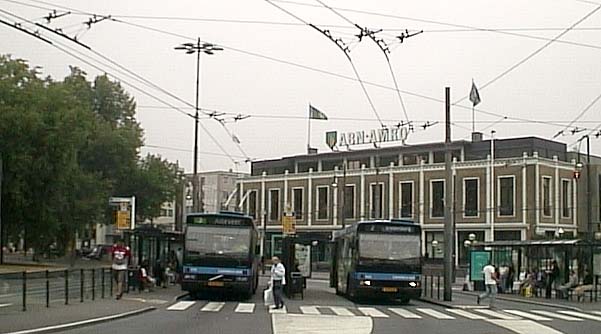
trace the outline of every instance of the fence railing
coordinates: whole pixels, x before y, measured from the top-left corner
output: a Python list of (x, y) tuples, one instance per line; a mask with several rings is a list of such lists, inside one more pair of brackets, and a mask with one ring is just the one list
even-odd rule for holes
[(98, 268), (54, 270), (0, 274), (0, 313), (4, 309), (14, 309), (19, 307), (24, 311), (33, 306), (49, 307), (53, 304), (67, 304), (111, 297), (113, 293), (112, 269), (108, 266)]
[(443, 298), (444, 288), (444, 276), (438, 275), (422, 275), (422, 297), (441, 300)]

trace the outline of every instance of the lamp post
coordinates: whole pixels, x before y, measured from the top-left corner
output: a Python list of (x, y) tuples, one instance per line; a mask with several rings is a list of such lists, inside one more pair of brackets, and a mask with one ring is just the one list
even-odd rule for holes
[(193, 212), (199, 212), (199, 191), (197, 175), (198, 171), (197, 169), (198, 165), (198, 136), (199, 114), (199, 88), (200, 66), (200, 54), (203, 53), (210, 55), (214, 54), (214, 52), (224, 50), (222, 48), (210, 43), (201, 43), (200, 38), (199, 38), (196, 43), (184, 43), (174, 48), (177, 50), (183, 50), (187, 54), (192, 54), (196, 53), (197, 57), (197, 65), (195, 109), (194, 120), (195, 120), (194, 139), (193, 182), (192, 181), (193, 189)]
[(471, 291), (473, 290), (471, 280), (471, 256), (472, 248), (476, 243), (476, 236), (473, 232), (468, 235), (468, 239), (464, 241), (464, 245), (466, 248), (468, 252), (468, 271), (466, 276), (466, 280), (467, 288), (466, 290)]

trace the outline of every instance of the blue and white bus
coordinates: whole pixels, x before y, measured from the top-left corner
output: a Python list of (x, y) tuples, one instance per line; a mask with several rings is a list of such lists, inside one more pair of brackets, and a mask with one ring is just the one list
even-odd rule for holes
[(344, 295), (351, 299), (359, 297), (376, 297), (394, 299), (406, 303), (421, 296), (421, 271), (422, 267), (421, 244), (421, 230), (419, 225), (409, 220), (393, 220), (362, 221), (333, 233), (333, 243), (332, 266), (330, 278), (330, 285), (336, 288), (337, 294)]
[(260, 259), (257, 253), (259, 239), (257, 230), (251, 217), (243, 214), (232, 212), (222, 212), (218, 213), (205, 213), (189, 214), (186, 219), (185, 238), (183, 256), (183, 264), (182, 289), (194, 295), (207, 291), (233, 292), (239, 294), (244, 298), (249, 298), (256, 291), (258, 284), (258, 274)]

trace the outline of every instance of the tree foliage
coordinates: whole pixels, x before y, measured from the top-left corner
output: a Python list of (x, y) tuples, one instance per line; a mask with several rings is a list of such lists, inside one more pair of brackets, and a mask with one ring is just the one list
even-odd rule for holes
[(177, 178), (177, 167), (158, 156), (139, 157), (139, 151), (143, 143), (143, 131), (135, 116), (136, 102), (117, 82), (112, 81), (105, 75), (98, 76), (92, 82), (87, 80), (86, 72), (71, 66), (71, 73), (61, 81), (41, 77), (38, 69), (30, 67), (26, 61), (0, 55), (0, 153), (3, 159), (2, 210), (3, 234), (11, 240), (24, 239), (28, 246), (42, 252), (55, 242), (63, 251), (72, 243), (75, 232), (84, 232), (94, 224), (111, 222), (107, 207), (108, 197), (136, 195), (138, 203), (138, 219), (151, 218), (158, 215), (161, 203), (173, 197)]

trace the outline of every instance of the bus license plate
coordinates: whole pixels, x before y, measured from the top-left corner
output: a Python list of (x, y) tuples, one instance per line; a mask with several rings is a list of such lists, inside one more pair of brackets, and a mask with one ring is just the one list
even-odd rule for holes
[(214, 287), (223, 287), (224, 285), (224, 283), (220, 281), (211, 281), (206, 285)]
[(382, 290), (384, 292), (397, 292), (398, 290), (398, 288), (394, 287), (383, 287)]

